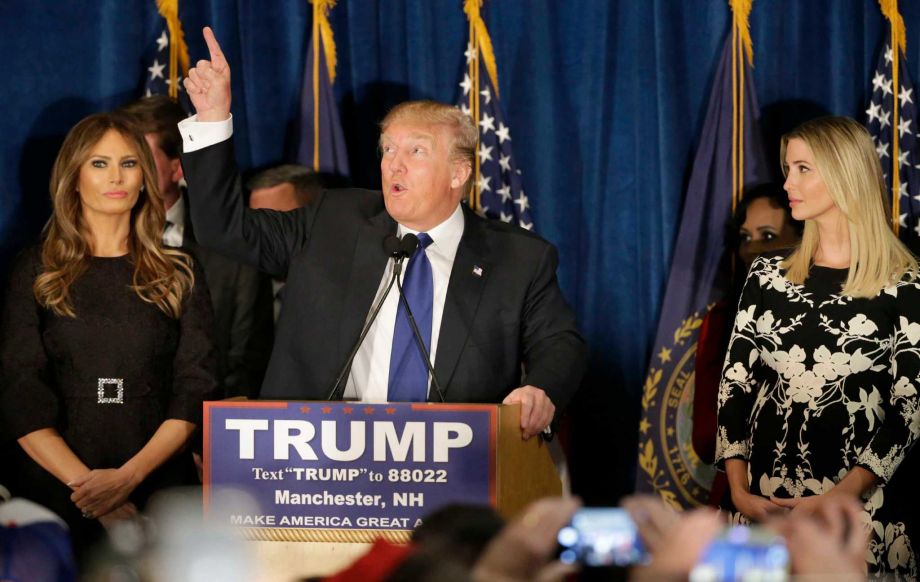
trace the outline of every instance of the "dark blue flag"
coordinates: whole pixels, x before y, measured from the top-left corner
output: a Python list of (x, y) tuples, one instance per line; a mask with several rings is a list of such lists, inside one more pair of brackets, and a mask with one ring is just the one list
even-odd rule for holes
[(459, 106), (466, 113), (472, 116), (474, 107), (473, 100), (478, 97), (478, 119), (474, 119), (479, 129), (479, 148), (477, 154), (479, 165), (479, 175), (474, 177), (474, 209), (483, 216), (516, 224), (528, 230), (533, 230), (530, 202), (524, 191), (521, 171), (516, 167), (512, 152), (512, 140), (509, 128), (505, 123), (497, 92), (478, 49), (469, 47), (466, 53), (467, 65), (474, 59), (478, 61), (478, 94), (472, 95), (474, 83), (467, 68), (460, 86), (463, 91), (459, 99)]
[[(332, 42), (331, 38), (326, 39), (322, 38), (325, 33), (331, 37), (331, 30), (326, 26), (326, 33), (314, 26), (314, 34), (310, 41), (305, 63), (301, 93), (299, 135), (295, 161), (315, 171), (347, 177), (349, 173), (346, 145), (334, 96), (324, 40)], [(318, 70), (314, 75), (316, 60), (314, 46), (319, 47)], [(317, 17), (316, 10), (313, 18)]]
[[(893, 54), (890, 44), (885, 44), (872, 80), (872, 93), (867, 113), (866, 125), (873, 138), (882, 166), (887, 186), (894, 205), (897, 195), (899, 204), (898, 214), (899, 236), (916, 254), (920, 249), (920, 155), (917, 98), (903, 55), (898, 60), (898, 120), (894, 119), (895, 100), (892, 74)], [(895, 163), (899, 170), (899, 185), (897, 194), (892, 192)], [(896, 134), (898, 142), (898, 153), (895, 161), (894, 144)]]
[[(714, 298), (713, 287), (724, 251), (724, 235), (737, 186), (765, 181), (768, 176), (758, 124), (759, 112), (750, 68), (738, 46), (733, 59), (733, 43), (731, 35), (726, 42), (717, 70), (700, 141), (691, 172), (648, 373), (642, 392), (643, 418), (640, 425), (637, 491), (657, 492), (665, 502), (675, 507), (688, 507), (705, 504), (714, 471), (713, 467), (702, 463), (693, 449), (691, 437), (694, 371), (696, 344), (702, 320)], [(737, 176), (732, 168), (738, 167), (739, 154), (743, 154), (743, 168)], [(733, 86), (744, 67), (743, 81)], [(734, 103), (737, 98), (741, 108), (737, 116)], [(733, 151), (733, 142), (740, 142), (738, 150)]]
[[(154, 42), (150, 44), (145, 54), (145, 62), (147, 66), (145, 72), (142, 92), (143, 96), (160, 95), (168, 95), (176, 99), (181, 107), (187, 112), (192, 112), (192, 106), (182, 82), (188, 66), (188, 57), (187, 50), (181, 38), (181, 28), (176, 26), (180, 39), (173, 38), (170, 33), (167, 19), (164, 17), (160, 31)], [(171, 93), (173, 85), (177, 88)], [(174, 48), (171, 43), (177, 44)], [(171, 52), (175, 53), (174, 57)]]

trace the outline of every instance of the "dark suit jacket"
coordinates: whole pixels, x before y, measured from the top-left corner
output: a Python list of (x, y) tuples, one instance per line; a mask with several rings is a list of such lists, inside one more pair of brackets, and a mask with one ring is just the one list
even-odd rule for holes
[[(258, 397), (271, 349), (272, 328), (258, 317), (257, 305), (261, 284), (260, 275), (256, 269), (199, 244), (196, 238), (192, 224), (185, 224), (182, 250), (188, 253), (201, 264), (210, 294), (214, 315), (214, 341), (218, 357), (218, 375), (223, 397), (237, 396)], [(186, 205), (186, 217), (190, 216), (187, 195), (181, 198)]]
[[(253, 211), (244, 207), (239, 174), (235, 166), (232, 139), (182, 156), (192, 202), (192, 219), (201, 242), (286, 280), (285, 297), (261, 397), (285, 399), (325, 399), (365, 321), (389, 260), (382, 246), (383, 237), (397, 232), (397, 223), (387, 214), (381, 192), (352, 189), (322, 193), (313, 204), (289, 212)], [(499, 402), (513, 389), (528, 383), (544, 389), (558, 409), (564, 408), (579, 385), (586, 364), (586, 347), (576, 328), (574, 315), (562, 296), (556, 280), (557, 253), (552, 245), (526, 230), (495, 221), (487, 221), (465, 209), (465, 226), (452, 269), (441, 324), (435, 372), (449, 402)], [(439, 399), (432, 389), (428, 399)]]

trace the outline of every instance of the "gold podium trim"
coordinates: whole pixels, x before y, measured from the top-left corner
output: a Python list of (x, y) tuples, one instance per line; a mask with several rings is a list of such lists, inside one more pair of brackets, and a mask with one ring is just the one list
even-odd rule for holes
[(254, 528), (240, 527), (239, 530), (247, 540), (260, 541), (305, 542), (348, 543), (372, 543), (380, 537), (392, 543), (405, 544), (409, 543), (412, 530), (321, 529), (291, 528)]

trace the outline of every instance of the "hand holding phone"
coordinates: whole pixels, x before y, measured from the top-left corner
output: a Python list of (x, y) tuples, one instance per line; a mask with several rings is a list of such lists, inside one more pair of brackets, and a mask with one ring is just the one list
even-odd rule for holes
[(568, 564), (577, 564), (588, 567), (626, 566), (643, 563), (647, 560), (648, 554), (639, 537), (637, 526), (625, 509), (619, 508), (584, 508), (576, 512), (569, 524), (559, 530), (557, 537), (559, 545), (559, 561)]

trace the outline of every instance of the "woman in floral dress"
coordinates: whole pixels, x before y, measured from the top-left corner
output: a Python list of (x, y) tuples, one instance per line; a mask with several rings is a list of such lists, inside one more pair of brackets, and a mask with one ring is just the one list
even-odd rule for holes
[(882, 171), (872, 139), (862, 126), (849, 118), (831, 117), (809, 121), (782, 138), (781, 157), (793, 217), (806, 223), (801, 244), (789, 256), (765, 256), (755, 260), (748, 275), (731, 338), (720, 387), (716, 460), (728, 475), (732, 501), (740, 519), (758, 521), (775, 512), (811, 512), (831, 495), (860, 496), (864, 501), (870, 537), (867, 561), (870, 571), (917, 577), (917, 566), (910, 538), (913, 526), (912, 456), (907, 456), (920, 431), (917, 388), (920, 384), (920, 289), (916, 260), (891, 230)]

